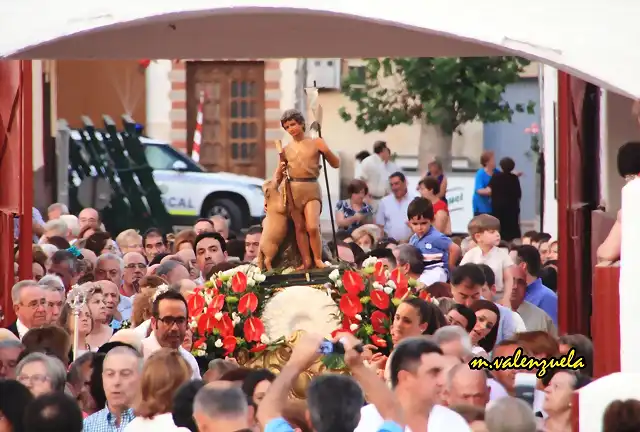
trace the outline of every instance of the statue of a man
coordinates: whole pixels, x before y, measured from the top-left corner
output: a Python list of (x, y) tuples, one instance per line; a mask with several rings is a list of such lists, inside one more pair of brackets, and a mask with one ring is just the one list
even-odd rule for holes
[[(281, 162), (275, 174), (274, 178), (283, 178), (290, 186), (293, 202), (287, 202), (291, 212), (298, 212), (303, 216), (304, 226), (296, 226), (296, 239), (308, 237), (311, 250), (313, 263), (316, 268), (325, 268), (322, 258), (322, 242), (320, 230), (320, 216), (322, 208), (322, 194), (318, 179), (320, 172), (320, 158), (323, 154), (328, 164), (334, 168), (338, 168), (340, 164), (338, 156), (332, 152), (322, 138), (310, 138), (305, 136), (305, 120), (302, 114), (293, 108), (284, 112), (281, 118), (281, 124), (283, 128), (294, 140), (284, 147), (284, 154), (288, 163)], [(309, 249), (306, 250), (300, 250), (303, 260), (303, 268), (311, 268)], [(299, 241), (298, 245), (308, 243)]]

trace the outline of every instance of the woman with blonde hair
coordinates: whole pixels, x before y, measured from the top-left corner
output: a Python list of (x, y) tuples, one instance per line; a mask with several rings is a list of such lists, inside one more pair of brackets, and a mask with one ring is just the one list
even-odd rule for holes
[(113, 329), (107, 323), (107, 307), (104, 298), (104, 294), (99, 282), (89, 282), (80, 287), (86, 291), (87, 298), (86, 302), (90, 311), (93, 321), (92, 331), (87, 338), (88, 344), (96, 349), (100, 348), (104, 344), (108, 342), (113, 334)]
[(173, 252), (176, 253), (184, 249), (189, 249), (189, 248), (193, 250), (194, 244), (196, 237), (196, 232), (192, 229), (186, 229), (177, 233), (174, 240), (173, 247)]
[(184, 383), (190, 380), (192, 376), (192, 369), (177, 350), (162, 349), (152, 354), (145, 362), (140, 382), (140, 387), (134, 407), (136, 418), (124, 428), (124, 432), (136, 432), (159, 431), (166, 432), (183, 431), (188, 432), (187, 428), (180, 428), (175, 425), (172, 415), (174, 392)]
[[(78, 319), (78, 343), (77, 348), (72, 346), (72, 352), (74, 347), (76, 351), (76, 358), (87, 352), (93, 351), (97, 351), (98, 347), (92, 347), (88, 342), (88, 337), (93, 328), (93, 319), (89, 308), (86, 303), (81, 310)], [(66, 302), (63, 307), (59, 318), (58, 323), (68, 334), (73, 342), (75, 324), (75, 318), (73, 310)], [(75, 357), (72, 356), (69, 358), (73, 359)]]

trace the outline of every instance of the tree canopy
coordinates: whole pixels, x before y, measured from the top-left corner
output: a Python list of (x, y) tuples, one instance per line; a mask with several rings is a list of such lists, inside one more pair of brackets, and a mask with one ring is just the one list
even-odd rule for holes
[(530, 62), (522, 57), (498, 57), (450, 58), (366, 58), (364, 68), (352, 68), (343, 81), (342, 92), (356, 104), (356, 114), (351, 114), (344, 106), (340, 110), (340, 115), (346, 121), (354, 121), (357, 127), (365, 132), (385, 131), (388, 127), (403, 124), (410, 124), (419, 119), (429, 124), (440, 126), (445, 134), (459, 132), (459, 126), (470, 121), (478, 120), (486, 123), (510, 121), (515, 111), (533, 113), (535, 103), (531, 101), (511, 105), (502, 98), (507, 85), (518, 82), (521, 73)]

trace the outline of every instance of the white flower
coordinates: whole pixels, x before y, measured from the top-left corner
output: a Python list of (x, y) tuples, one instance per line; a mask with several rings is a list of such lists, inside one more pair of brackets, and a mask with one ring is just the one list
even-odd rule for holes
[(261, 337), (260, 338), (260, 342), (264, 344), (269, 344), (270, 342), (270, 341), (269, 337), (265, 334), (263, 333)]
[(338, 288), (343, 286), (342, 280), (339, 280), (335, 281), (336, 288), (337, 286)]
[(219, 321), (221, 320), (223, 316), (222, 312), (217, 312), (214, 316), (215, 319)]
[(163, 284), (157, 287), (155, 292), (153, 295), (152, 302), (155, 302), (158, 296), (165, 293), (169, 290), (169, 286), (167, 284)]
[(234, 321), (237, 318), (239, 318), (239, 314), (236, 312), (232, 312), (231, 316)]
[(384, 292), (389, 295), (393, 293), (393, 289), (390, 287), (387, 286), (383, 288)]
[(394, 290), (398, 287), (397, 286), (393, 280), (388, 280), (387, 282), (387, 286), (391, 288), (393, 290)]
[(352, 331), (356, 331), (358, 328), (359, 327), (357, 323), (356, 325), (355, 323), (350, 325), (350, 330)]
[(261, 283), (265, 281), (266, 280), (266, 276), (264, 274), (260, 273), (256, 273), (253, 277), (253, 278), (256, 282)]
[(385, 277), (388, 279), (390, 277), (391, 273), (391, 271), (389, 270), (385, 270)]
[(196, 320), (195, 319), (190, 322), (190, 326), (191, 330), (193, 330), (197, 329), (198, 325)]
[(195, 350), (193, 354), (197, 357), (202, 357), (206, 356), (206, 351), (202, 349), (198, 348), (200, 349)]
[(432, 302), (435, 306), (439, 306), (439, 300), (435, 298), (432, 298), (431, 300), (431, 304)]
[(329, 275), (329, 277), (332, 281), (336, 282), (338, 281), (340, 277), (340, 273), (338, 269), (334, 269)]
[(234, 325), (234, 326), (241, 322), (242, 320), (240, 316), (236, 316), (236, 317), (232, 319), (232, 321)]
[(378, 260), (376, 257), (370, 257), (366, 259), (365, 259), (362, 264), (362, 268), (373, 267), (377, 264)]
[(358, 321), (362, 321), (362, 316), (360, 314), (356, 314), (355, 317)]
[(254, 279), (250, 278), (248, 278), (247, 281), (247, 286), (250, 287), (254, 287), (256, 285), (256, 281)]
[(223, 343), (221, 339), (217, 339), (219, 340), (216, 340), (214, 344), (216, 346), (214, 347), (221, 348), (223, 345)]
[(378, 282), (374, 282), (372, 285), (373, 289), (376, 290), (382, 290), (384, 288), (382, 284)]

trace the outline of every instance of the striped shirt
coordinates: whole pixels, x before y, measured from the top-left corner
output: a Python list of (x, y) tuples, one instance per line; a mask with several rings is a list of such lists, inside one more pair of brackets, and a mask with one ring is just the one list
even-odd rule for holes
[(120, 424), (116, 426), (116, 418), (110, 411), (106, 405), (103, 409), (84, 419), (83, 432), (122, 432), (125, 428), (135, 417), (133, 410), (130, 408), (123, 412), (120, 417)]

